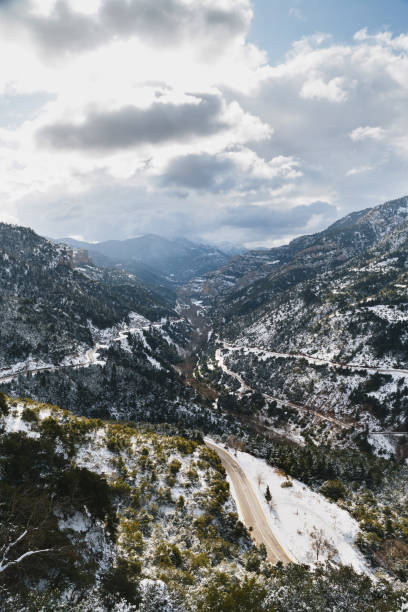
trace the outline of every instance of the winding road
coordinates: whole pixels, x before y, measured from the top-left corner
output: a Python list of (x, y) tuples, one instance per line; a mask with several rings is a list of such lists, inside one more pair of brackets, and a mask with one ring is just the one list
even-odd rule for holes
[(381, 373), (408, 376), (408, 370), (400, 368), (389, 368), (381, 366), (373, 366), (348, 363), (341, 363), (321, 358), (315, 357), (302, 353), (285, 353), (265, 350), (260, 348), (229, 344), (224, 342), (223, 347), (228, 350), (233, 351), (239, 351), (241, 350), (258, 355), (262, 355), (268, 357), (300, 359), (303, 359), (314, 365), (326, 365), (338, 368), (359, 371), (363, 370), (370, 373)]
[[(346, 423), (335, 418), (323, 414), (309, 407), (293, 403), (288, 400), (283, 400), (265, 393), (261, 393), (266, 401), (274, 401), (280, 406), (287, 406), (301, 412), (308, 413), (321, 420), (330, 422), (341, 428), (350, 428), (355, 426), (355, 423)], [(244, 380), (241, 375), (229, 369), (225, 364), (221, 349), (217, 349), (216, 354), (216, 360), (221, 370), (239, 382), (241, 386), (237, 393), (240, 394), (244, 393), (247, 391), (255, 391)], [(224, 348), (230, 348), (228, 345)]]
[[(5, 382), (9, 382), (15, 379), (20, 375), (24, 375), (29, 373), (34, 374), (42, 372), (50, 372), (70, 368), (88, 367), (89, 365), (104, 364), (98, 358), (98, 354), (101, 349), (106, 349), (111, 344), (125, 339), (128, 333), (132, 334), (152, 328), (158, 329), (163, 327), (163, 323), (152, 322), (145, 320), (136, 326), (125, 326), (116, 330), (118, 335), (110, 338), (106, 342), (102, 343), (97, 342), (93, 347), (78, 355), (70, 355), (65, 358), (65, 362), (55, 365), (39, 365), (35, 361), (27, 362), (20, 368), (13, 369), (11, 368), (4, 368), (0, 370), (0, 383)], [(178, 319), (171, 322), (176, 323), (182, 320)]]
[(259, 545), (263, 543), (266, 548), (268, 559), (271, 563), (275, 564), (279, 561), (285, 564), (292, 562), (289, 557), (276, 538), (254, 491), (247, 477), (238, 462), (226, 451), (206, 438), (205, 441), (206, 445), (217, 453), (225, 469), (233, 484), (233, 494), (243, 521), (248, 529), (252, 526), (251, 535), (255, 542)]

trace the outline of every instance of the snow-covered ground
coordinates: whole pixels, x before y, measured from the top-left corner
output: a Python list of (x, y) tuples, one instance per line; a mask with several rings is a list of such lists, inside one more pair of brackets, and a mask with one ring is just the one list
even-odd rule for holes
[[(144, 337), (143, 331), (153, 328), (161, 331), (166, 319), (158, 323), (153, 323), (141, 315), (133, 312), (128, 315), (130, 324), (123, 322), (110, 328), (99, 329), (88, 322), (95, 343), (94, 347), (80, 346), (77, 353), (65, 356), (63, 360), (57, 365), (34, 359), (31, 357), (8, 368), (0, 369), (0, 381), (6, 383), (14, 379), (20, 374), (26, 374), (27, 372), (54, 371), (64, 367), (86, 367), (90, 365), (99, 365), (103, 366), (107, 363), (100, 358), (99, 351), (107, 348), (111, 343), (119, 342), (124, 350), (131, 350), (128, 343), (127, 334), (137, 335), (149, 351), (151, 350)], [(163, 331), (162, 336), (169, 344), (173, 344), (181, 356), (186, 352), (179, 346)], [(151, 356), (146, 355), (150, 363), (157, 369), (162, 369), (160, 363)]]
[(389, 322), (395, 323), (401, 321), (408, 321), (408, 312), (399, 308), (395, 306), (381, 305), (371, 306), (366, 308), (379, 317)]
[(239, 382), (241, 386), (238, 390), (238, 393), (242, 394), (250, 390), (249, 386), (245, 382), (241, 376), (238, 373), (234, 372), (227, 367), (225, 363), (224, 356), (221, 350), (217, 348), (215, 355), (215, 359), (217, 364), (220, 369), (233, 378)]
[[(313, 548), (313, 533), (324, 542), (318, 561), (326, 560), (330, 554), (334, 555), (333, 559), (345, 565), (351, 565), (357, 572), (371, 575), (371, 571), (363, 556), (358, 550), (354, 543), (360, 527), (350, 514), (297, 480), (290, 479), (291, 487), (281, 487), (288, 480), (280, 471), (268, 465), (265, 461), (243, 452), (230, 451), (231, 456), (237, 461), (247, 476), (268, 520), (275, 536), (291, 558), (296, 562), (312, 565), (317, 561), (316, 552)], [(266, 502), (265, 492), (268, 485), (272, 496), (272, 501), (270, 505)], [(229, 479), (232, 495), (235, 496), (235, 492)], [(224, 446), (219, 444), (220, 447), (226, 450)]]

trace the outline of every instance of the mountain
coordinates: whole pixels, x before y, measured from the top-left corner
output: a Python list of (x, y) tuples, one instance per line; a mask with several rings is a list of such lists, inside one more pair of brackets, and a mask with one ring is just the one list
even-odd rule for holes
[(101, 269), (91, 265), (77, 265), (73, 257), (72, 250), (63, 245), (56, 245), (39, 236), (27, 228), (0, 224), (0, 295), (2, 315), (0, 325), (0, 367), (34, 358), (55, 362), (85, 346), (91, 347), (93, 343), (90, 324), (98, 328), (109, 327), (126, 319), (130, 312), (137, 312), (154, 321), (173, 313), (164, 300), (142, 285), (133, 275), (120, 271)]
[(119, 268), (98, 268), (82, 252), (75, 252), (66, 245), (54, 244), (27, 228), (0, 224), (0, 310), (0, 383), (5, 391), (15, 397), (27, 397), (49, 403), (57, 403), (64, 409), (83, 415), (117, 419), (175, 423), (183, 421), (193, 427), (204, 426), (219, 430), (224, 421), (222, 417), (215, 417), (196, 392), (185, 384), (177, 368), (185, 359), (189, 349), (193, 330), (187, 321), (181, 319), (165, 300), (142, 284), (134, 275)]
[[(0, 610), (52, 610), (136, 612), (193, 612), (321, 610), (395, 612), (405, 608), (404, 588), (408, 578), (408, 531), (406, 518), (407, 440), (377, 433), (384, 427), (394, 432), (405, 430), (408, 407), (408, 275), (407, 256), (408, 198), (350, 215), (315, 236), (304, 236), (278, 249), (256, 250), (235, 256), (217, 270), (196, 276), (178, 288), (176, 309), (119, 264), (100, 268), (77, 243), (70, 247), (45, 240), (26, 228), (0, 225), (0, 335), (0, 587)], [(149, 262), (164, 256), (155, 241)], [(191, 243), (180, 241), (178, 249), (189, 251)], [(243, 494), (250, 509), (240, 508)]]
[(233, 299), (236, 307), (240, 301), (242, 310), (255, 292), (259, 306), (262, 299), (262, 291), (265, 290), (265, 301), (271, 291), (280, 291), (307, 278), (330, 269), (334, 269), (369, 249), (397, 231), (407, 218), (408, 210), (408, 198), (402, 198), (374, 208), (353, 213), (335, 223), (327, 229), (316, 234), (299, 237), (289, 244), (267, 250), (255, 250), (233, 258), (230, 262), (213, 273), (207, 274), (203, 281), (203, 293), (207, 296), (216, 298), (223, 295), (228, 295), (228, 301)]
[(182, 284), (195, 277), (216, 269), (223, 265), (230, 259), (231, 245), (228, 246), (226, 252), (215, 246), (192, 242), (183, 238), (168, 239), (154, 234), (150, 234), (121, 241), (115, 240), (101, 242), (96, 244), (77, 241), (70, 238), (63, 238), (58, 240), (75, 248), (88, 250), (94, 261), (100, 265), (109, 266), (119, 266), (137, 276), (142, 280), (153, 285), (160, 284), (175, 286)]
[[(346, 217), (319, 234), (299, 238), (288, 245), (259, 255), (253, 252), (231, 261), (229, 265), (207, 277), (204, 282), (205, 304), (221, 343), (224, 367), (231, 371), (241, 373), (247, 385), (281, 402), (305, 408), (355, 426), (356, 431), (385, 429), (407, 431), (408, 402), (408, 198), (403, 198)], [(368, 442), (380, 453), (386, 454), (395, 450), (394, 441), (368, 435)], [(401, 438), (397, 447), (400, 453), (406, 453), (405, 440)]]

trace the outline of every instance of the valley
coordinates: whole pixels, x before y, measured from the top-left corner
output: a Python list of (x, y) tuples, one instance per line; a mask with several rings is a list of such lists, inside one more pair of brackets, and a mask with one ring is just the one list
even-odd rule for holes
[[(92, 253), (79, 261), (74, 248), (47, 241), (27, 229), (1, 224), (0, 260), (6, 262), (1, 271), (0, 375), (2, 468), (0, 485), (22, 508), (10, 523), (11, 506), (0, 511), (4, 567), (21, 563), (10, 555), (10, 541), (26, 559), (23, 534), (30, 523), (26, 497), (37, 495), (40, 539), (29, 537), (46, 560), (38, 568), (27, 562), (24, 602), (13, 589), (14, 572), (3, 570), (9, 601), (1, 610), (36, 609), (31, 597), (41, 596), (36, 586), (42, 580), (51, 606), (70, 605), (73, 610), (99, 605), (114, 610), (123, 599), (130, 610), (147, 610), (148, 598), (163, 597), (169, 611), (226, 611), (212, 600), (221, 583), (230, 596), (247, 602), (241, 610), (296, 610), (308, 590), (309, 610), (317, 609), (322, 581), (334, 585), (345, 598), (344, 575), (356, 591), (354, 610), (400, 610), (406, 593), (408, 546), (407, 500), (408, 490), (408, 331), (406, 326), (408, 307), (408, 198), (349, 217), (320, 233), (268, 251), (239, 253), (225, 260), (216, 252), (209, 269), (187, 267), (172, 285), (150, 278), (147, 286), (125, 260), (94, 262)], [(55, 538), (74, 556), (78, 573), (70, 574), (41, 529), (43, 504)], [(74, 479), (78, 497), (70, 500), (58, 477), (58, 466)], [(37, 453), (45, 459), (33, 464), (33, 489), (18, 465)], [(106, 505), (103, 510), (84, 494), (82, 479), (89, 480)], [(172, 265), (183, 266), (183, 258), (177, 250)], [(277, 593), (286, 588), (288, 598), (282, 603)], [(213, 254), (201, 245), (198, 258)], [(49, 563), (62, 567), (54, 578)], [(323, 609), (332, 610), (327, 592)], [(379, 608), (379, 591), (386, 593)]]

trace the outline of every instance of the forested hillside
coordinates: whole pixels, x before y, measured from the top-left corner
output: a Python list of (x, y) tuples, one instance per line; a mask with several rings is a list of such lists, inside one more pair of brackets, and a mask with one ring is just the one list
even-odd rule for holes
[(408, 199), (404, 198), (346, 218), (320, 234), (298, 239), (280, 251), (291, 256), (282, 262), (275, 261), (267, 275), (249, 284), (245, 275), (225, 294), (219, 293), (203, 300), (209, 314), (215, 321), (215, 331), (225, 343), (221, 345), (228, 368), (243, 373), (248, 385), (276, 399), (295, 403), (350, 421), (355, 421), (367, 429), (384, 428), (406, 431), (408, 384), (408, 254)]
[(4, 501), (0, 509), (0, 531), (2, 558), (0, 562), (1, 608), (5, 612), (40, 610), (70, 610), (82, 612), (98, 609), (126, 612), (163, 610), (167, 612), (284, 611), (299, 609), (354, 610), (363, 612), (394, 611), (401, 605), (401, 598), (384, 582), (373, 583), (369, 578), (360, 576), (351, 569), (320, 565), (313, 571), (304, 566), (272, 567), (265, 559), (265, 550), (254, 546), (245, 528), (238, 520), (221, 464), (216, 454), (205, 447), (199, 437), (187, 439), (173, 433), (161, 434), (146, 426), (107, 424), (99, 420), (79, 419), (54, 407), (28, 402), (13, 402), (2, 396), (0, 441), (2, 478), (0, 485)]
[(0, 295), (2, 315), (0, 325), (0, 368), (32, 358), (58, 363), (64, 356), (78, 352), (81, 347), (93, 345), (89, 323), (99, 328), (105, 328), (125, 320), (130, 312), (135, 311), (154, 321), (172, 313), (164, 300), (142, 286), (134, 276), (119, 271), (98, 269), (93, 266), (77, 267), (72, 258), (72, 252), (69, 248), (54, 244), (40, 237), (28, 228), (0, 224)]
[[(0, 487), (4, 501), (0, 507), (0, 551), (1, 611), (92, 610), (190, 612), (290, 612), (300, 610), (396, 612), (402, 609), (408, 572), (407, 469), (408, 439), (386, 436), (378, 431), (404, 432), (407, 426), (408, 390), (408, 319), (407, 198), (347, 217), (320, 234), (299, 238), (287, 246), (237, 256), (214, 273), (196, 277), (179, 288), (176, 308), (122, 268), (99, 268), (82, 254), (43, 239), (29, 229), (0, 225), (1, 347), (0, 398)], [(361, 560), (364, 576), (343, 565), (334, 543), (326, 539), (327, 521), (316, 513), (314, 531), (305, 518), (297, 535), (309, 548), (295, 563), (272, 566), (265, 547), (251, 538), (252, 525), (239, 522), (236, 490), (231, 498), (221, 461), (203, 442), (205, 434), (226, 448), (245, 451), (272, 470), (278, 489), (291, 488), (319, 504), (335, 504), (355, 525), (346, 543)], [(267, 520), (276, 532), (287, 530), (288, 515), (279, 500), (288, 498), (290, 509), (296, 496), (271, 494), (269, 487), (260, 496), (268, 500)], [(261, 487), (262, 475), (253, 473), (253, 485)], [(329, 554), (319, 560), (319, 546), (326, 546)]]

